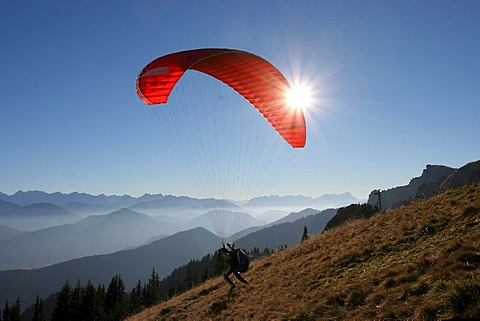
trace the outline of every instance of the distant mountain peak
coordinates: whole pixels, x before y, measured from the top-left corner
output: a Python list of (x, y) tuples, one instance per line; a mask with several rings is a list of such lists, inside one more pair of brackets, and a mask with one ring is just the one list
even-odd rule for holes
[(109, 217), (118, 216), (134, 216), (141, 217), (139, 216), (145, 217), (149, 217), (148, 215), (140, 213), (137, 212), (128, 208), (122, 208), (120, 209), (108, 214), (103, 215), (106, 216), (111, 216)]
[(416, 177), (411, 179), (410, 184), (414, 183), (419, 184), (423, 184), (437, 181), (440, 179), (444, 178), (456, 169), (442, 165), (437, 165), (427, 164), (420, 177)]
[(44, 215), (74, 215), (65, 209), (57, 205), (45, 202), (40, 202), (38, 203), (34, 203), (30, 205), (28, 205), (22, 208), (17, 209), (16, 212), (20, 212), (25, 213), (29, 211), (35, 210), (37, 214)]

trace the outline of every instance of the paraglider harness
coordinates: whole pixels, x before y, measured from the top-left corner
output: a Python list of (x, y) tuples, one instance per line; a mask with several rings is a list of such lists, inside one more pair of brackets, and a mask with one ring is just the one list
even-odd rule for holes
[(227, 259), (230, 266), (232, 272), (241, 272), (239, 273), (247, 272), (249, 267), (249, 259), (248, 257), (243, 250), (239, 249), (235, 249), (235, 246), (228, 243), (227, 242), (227, 246), (231, 249), (230, 250), (226, 249), (224, 245), (222, 249), (221, 248), (222, 253), (227, 256)]

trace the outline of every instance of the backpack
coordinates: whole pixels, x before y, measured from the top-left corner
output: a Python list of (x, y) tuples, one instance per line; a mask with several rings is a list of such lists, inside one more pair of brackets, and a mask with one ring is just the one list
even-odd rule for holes
[(235, 270), (235, 272), (244, 272), (248, 271), (249, 265), (249, 259), (247, 255), (242, 250), (238, 249), (236, 249), (237, 256), (238, 262), (238, 266)]

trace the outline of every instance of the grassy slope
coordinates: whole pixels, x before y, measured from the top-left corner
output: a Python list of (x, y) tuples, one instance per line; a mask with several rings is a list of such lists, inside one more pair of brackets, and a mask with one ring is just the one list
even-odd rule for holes
[(131, 320), (343, 320), (400, 319), (431, 320), (465, 316), (480, 317), (480, 185), (447, 191), (441, 195), (375, 216), (369, 219), (353, 221), (314, 237), (298, 246), (277, 253), (265, 259), (253, 263), (246, 276), (251, 285), (240, 284), (230, 295), (223, 279), (217, 278), (128, 319)]

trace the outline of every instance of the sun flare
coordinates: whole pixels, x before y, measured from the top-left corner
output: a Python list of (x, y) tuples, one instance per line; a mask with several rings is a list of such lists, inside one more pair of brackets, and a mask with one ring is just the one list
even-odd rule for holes
[(312, 94), (310, 88), (304, 85), (293, 85), (286, 93), (286, 101), (287, 105), (294, 109), (300, 108), (301, 109), (307, 108), (311, 104), (312, 98)]

